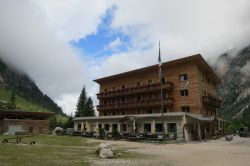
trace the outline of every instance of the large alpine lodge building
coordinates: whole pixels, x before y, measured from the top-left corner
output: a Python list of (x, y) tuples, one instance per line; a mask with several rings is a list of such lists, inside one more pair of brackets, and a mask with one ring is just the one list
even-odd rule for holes
[[(218, 96), (217, 91), (217, 87), (221, 82), (216, 74), (203, 58), (200, 54), (195, 55), (163, 63), (161, 67), (163, 76), (161, 86), (159, 76), (158, 65), (154, 65), (94, 80), (94, 81), (100, 85), (100, 92), (96, 95), (100, 102), (96, 109), (99, 113), (99, 117), (79, 117), (74, 119), (75, 124), (74, 129), (78, 131), (98, 132), (99, 128), (103, 128), (108, 132), (112, 132), (115, 128), (120, 134), (132, 133), (162, 134), (164, 129), (168, 137), (175, 137), (180, 140), (195, 140), (210, 139), (224, 128), (222, 125), (224, 121), (218, 117), (218, 109), (221, 105), (221, 101)], [(160, 109), (163, 104), (163, 117)], [(161, 87), (163, 91), (163, 95), (161, 95)], [(164, 128), (162, 125), (164, 121)]]

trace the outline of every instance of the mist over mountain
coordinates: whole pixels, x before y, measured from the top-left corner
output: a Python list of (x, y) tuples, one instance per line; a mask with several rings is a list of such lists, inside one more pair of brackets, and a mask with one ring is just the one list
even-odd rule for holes
[(226, 119), (240, 119), (250, 125), (250, 67), (250, 44), (249, 46), (241, 50), (233, 56), (230, 52), (224, 54), (219, 57), (217, 61), (215, 69), (217, 73), (220, 77), (222, 81), (222, 85), (218, 89), (220, 97), (222, 98), (222, 106), (219, 111), (220, 116)]
[(9, 103), (10, 95), (14, 93), (16, 97), (16, 103), (17, 107), (23, 110), (28, 111), (48, 111), (53, 112), (57, 114), (63, 114), (62, 109), (51, 99), (38, 88), (34, 81), (30, 79), (27, 75), (19, 71), (15, 70), (15, 67), (10, 67), (0, 59), (0, 96), (1, 100), (3, 100)]

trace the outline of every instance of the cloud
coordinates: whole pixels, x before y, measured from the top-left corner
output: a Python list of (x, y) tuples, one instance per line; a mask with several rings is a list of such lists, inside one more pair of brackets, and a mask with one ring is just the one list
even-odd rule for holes
[(108, 0), (70, 0), (72, 1), (64, 0), (57, 1), (45, 0), (37, 0), (37, 6), (41, 8), (42, 11), (44, 11), (46, 18), (45, 16), (46, 21), (50, 28), (54, 30), (57, 35), (62, 39), (66, 41), (70, 41), (72, 40), (76, 41), (88, 35), (96, 33), (98, 26), (102, 22), (102, 17), (106, 12), (108, 8), (112, 7), (112, 3)]
[(226, 51), (235, 48), (239, 49), (250, 44), (250, 22), (248, 21), (250, 17), (250, 1), (220, 0), (222, 1), (210, 0), (203, 1), (195, 0), (188, 0), (190, 1), (180, 0), (172, 1), (160, 0), (156, 2), (151, 0), (141, 0), (135, 1), (129, 0), (127, 1), (115, 1), (116, 9), (114, 15), (114, 19), (112, 23), (112, 28), (119, 29), (133, 38), (134, 46), (139, 48), (152, 45), (157, 46), (157, 41), (161, 40), (164, 50), (163, 54), (169, 57), (166, 59), (171, 59), (197, 53), (201, 53), (207, 58), (213, 58)]
[(117, 51), (119, 46), (123, 45), (122, 44), (122, 42), (120, 38), (121, 37), (117, 37), (117, 38), (109, 43), (104, 49), (105, 50), (112, 50)]
[[(0, 55), (2, 59), (19, 70), (21, 70), (29, 75), (37, 84), (41, 90), (57, 101), (59, 101), (60, 106), (65, 106), (67, 113), (74, 112), (75, 106), (73, 100), (80, 92), (84, 84), (88, 87), (91, 87), (92, 82), (89, 73), (84, 56), (80, 56), (78, 50), (72, 48), (70, 44), (58, 39), (57, 35), (53, 31), (48, 28), (43, 11), (30, 1), (19, 1), (11, 0), (9, 1), (1, 1), (0, 8), (0, 23), (1, 27), (0, 32)], [(71, 104), (71, 112), (69, 108), (69, 103)]]

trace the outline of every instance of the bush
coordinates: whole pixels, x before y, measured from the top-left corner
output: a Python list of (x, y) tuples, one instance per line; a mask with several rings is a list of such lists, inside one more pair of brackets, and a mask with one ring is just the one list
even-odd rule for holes
[(105, 137), (105, 130), (103, 128), (99, 128), (99, 135), (100, 139), (104, 139)]
[(114, 129), (112, 132), (112, 137), (115, 138), (119, 138), (120, 134), (117, 129)]

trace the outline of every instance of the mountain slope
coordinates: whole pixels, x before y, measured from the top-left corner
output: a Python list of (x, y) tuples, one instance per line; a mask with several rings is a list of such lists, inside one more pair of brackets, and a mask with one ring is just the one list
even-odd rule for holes
[(219, 57), (216, 68), (217, 73), (221, 76), (222, 85), (219, 89), (219, 93), (222, 99), (222, 106), (220, 110), (219, 109), (219, 113), (223, 118), (230, 119), (241, 119), (244, 123), (250, 124), (250, 46), (242, 50), (233, 57), (229, 54), (225, 54)]
[(54, 101), (50, 99), (47, 95), (43, 94), (33, 81), (26, 75), (22, 73), (16, 71), (7, 66), (1, 59), (0, 61), (0, 98), (5, 101), (10, 101), (11, 95), (14, 93), (16, 97), (16, 105), (20, 108), (29, 111), (47, 111), (54, 112), (58, 114), (63, 114), (62, 110), (61, 109)]

